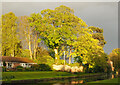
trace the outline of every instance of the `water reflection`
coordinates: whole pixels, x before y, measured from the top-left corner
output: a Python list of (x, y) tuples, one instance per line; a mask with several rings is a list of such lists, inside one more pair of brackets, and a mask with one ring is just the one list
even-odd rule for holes
[(78, 84), (83, 83), (83, 80), (79, 80), (81, 81), (71, 81), (71, 84)]
[[(114, 74), (110, 74), (108, 75), (98, 76), (94, 77), (84, 78), (75, 78), (62, 80), (49, 81), (48, 83), (51, 85), (70, 85), (83, 84), (88, 83), (86, 82), (97, 81), (107, 79), (112, 79), (116, 77)], [(39, 81), (39, 85), (44, 85), (46, 84), (43, 84), (43, 82), (40, 83)], [(50, 84), (51, 83), (53, 84)]]
[(114, 74), (110, 74), (108, 75), (98, 76), (86, 78), (73, 78), (67, 79), (53, 80), (45, 81), (37, 82), (34, 84), (21, 84), (24, 85), (74, 85), (78, 84), (76, 85), (82, 84), (86, 84), (87, 82), (96, 81), (107, 79), (112, 79), (116, 77)]
[(114, 74), (112, 74), (112, 80), (114, 78)]

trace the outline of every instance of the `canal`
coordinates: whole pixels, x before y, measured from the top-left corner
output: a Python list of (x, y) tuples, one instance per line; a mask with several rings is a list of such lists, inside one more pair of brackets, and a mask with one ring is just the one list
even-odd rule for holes
[[(117, 77), (117, 76), (113, 74), (108, 74), (110, 75), (105, 75), (92, 77), (82, 78), (76, 78), (62, 79), (50, 80), (38, 82), (33, 84), (34, 83), (30, 84), (22, 84), (23, 85), (73, 85), (77, 84), (78, 85), (82, 84), (83, 85), (88, 85), (86, 83), (93, 81), (98, 81), (108, 79), (112, 79)], [(106, 85), (105, 83), (104, 85)], [(103, 84), (102, 83), (102, 85), (103, 85)], [(20, 85), (21, 85), (21, 84), (20, 84)]]

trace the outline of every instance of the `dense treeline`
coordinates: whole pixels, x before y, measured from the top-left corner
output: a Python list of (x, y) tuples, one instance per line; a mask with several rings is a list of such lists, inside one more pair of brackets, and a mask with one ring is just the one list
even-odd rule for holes
[[(73, 56), (74, 57), (76, 62), (77, 62), (84, 65), (88, 65), (89, 68), (99, 67), (103, 69), (105, 69), (107, 65), (107, 60), (108, 58), (106, 52), (105, 54), (103, 48), (106, 43), (104, 39), (103, 33), (103, 29), (99, 28), (100, 27), (89, 26), (80, 18), (74, 15), (74, 10), (68, 7), (61, 5), (61, 6), (56, 8), (53, 10), (49, 9), (45, 9), (40, 12), (42, 13), (34, 13), (29, 16), (21, 16), (17, 17), (14, 13), (10, 12), (6, 14), (2, 15), (2, 56), (24, 57), (27, 57), (34, 60), (35, 62), (40, 63), (53, 63), (55, 60), (55, 64), (60, 64), (61, 60), (59, 59), (64, 57), (69, 58), (69, 64), (71, 64), (71, 60)], [(40, 45), (42, 43), (47, 46), (47, 49)]]

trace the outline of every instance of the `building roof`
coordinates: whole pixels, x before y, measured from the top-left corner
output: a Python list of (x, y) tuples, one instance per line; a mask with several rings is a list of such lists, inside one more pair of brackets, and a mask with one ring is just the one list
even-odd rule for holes
[(6, 56), (0, 56), (0, 61), (10, 62), (14, 62), (25, 63), (35, 63), (33, 61), (27, 58), (20, 57), (16, 57)]

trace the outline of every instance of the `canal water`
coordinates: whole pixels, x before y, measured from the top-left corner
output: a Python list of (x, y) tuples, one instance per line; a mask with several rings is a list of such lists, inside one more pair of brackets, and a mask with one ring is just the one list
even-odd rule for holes
[[(27, 85), (82, 85), (80, 84), (84, 85), (88, 85), (85, 83), (93, 81), (98, 81), (107, 79), (111, 79), (116, 78), (116, 75), (112, 74), (109, 75), (105, 75), (92, 77), (86, 78), (76, 78), (64, 79), (54, 80), (44, 81), (38, 82), (34, 84), (24, 84)], [(22, 85), (24, 85), (23, 83)], [(106, 85), (105, 83), (104, 85)], [(103, 85), (103, 84), (102, 83), (102, 85)]]

